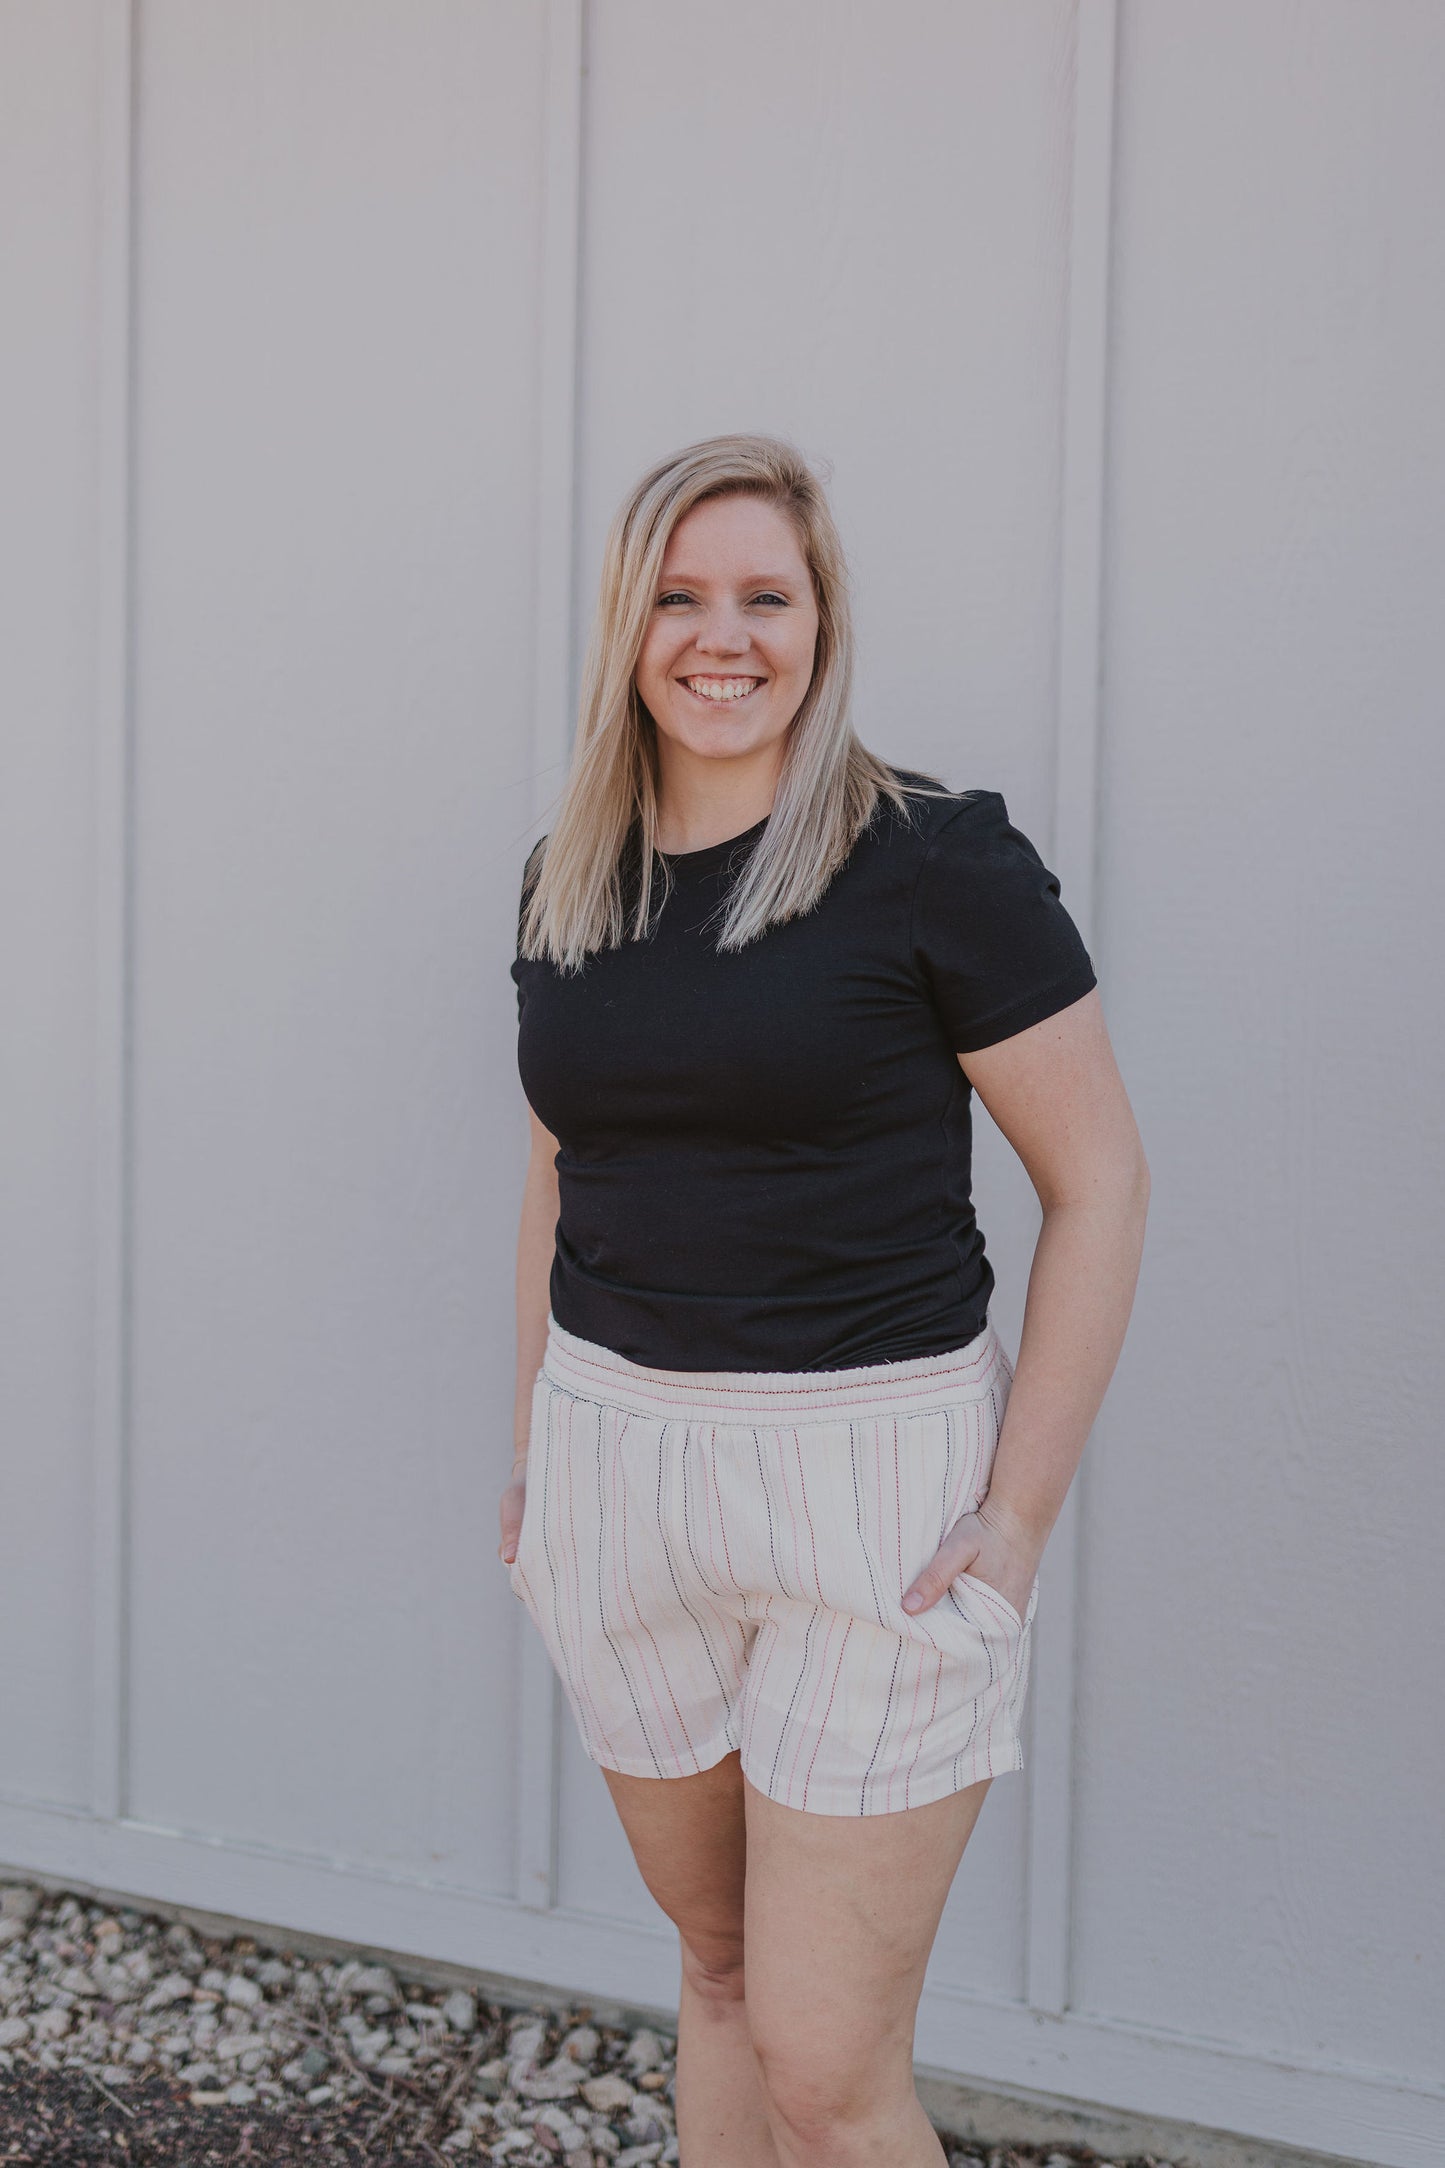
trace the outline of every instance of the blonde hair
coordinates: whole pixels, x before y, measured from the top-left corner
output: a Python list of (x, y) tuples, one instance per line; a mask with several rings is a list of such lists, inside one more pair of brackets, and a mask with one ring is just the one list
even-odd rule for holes
[[(732, 951), (816, 904), (885, 796), (910, 818), (905, 787), (892, 767), (862, 745), (848, 721), (854, 654), (847, 570), (839, 535), (821, 483), (795, 446), (771, 436), (732, 433), (690, 445), (647, 471), (620, 505), (606, 539), (597, 607), (585, 661), (578, 727), (569, 773), (552, 829), (531, 854), (519, 930), (519, 953), (577, 971), (589, 952), (643, 936), (648, 928), (658, 821), (656, 730), (636, 690), (635, 670), (652, 614), (667, 545), (680, 518), (704, 500), (744, 493), (773, 504), (792, 520), (810, 573), (819, 619), (812, 679), (791, 724), (771, 814), (732, 891), (716, 945)], [(636, 828), (641, 851), (629, 924), (622, 874), (624, 848)], [(953, 795), (932, 777), (921, 795)]]

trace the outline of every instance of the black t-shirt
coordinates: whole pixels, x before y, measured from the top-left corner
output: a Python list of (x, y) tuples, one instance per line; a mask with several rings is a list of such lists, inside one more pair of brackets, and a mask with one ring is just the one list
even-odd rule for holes
[(550, 1285), (551, 1312), (563, 1328), (654, 1368), (727, 1371), (820, 1371), (957, 1350), (983, 1329), (994, 1279), (970, 1197), (972, 1087), (955, 1056), (1010, 1037), (1079, 999), (1097, 983), (1090, 959), (1052, 875), (993, 790), (911, 799), (912, 825), (885, 799), (815, 907), (730, 954), (716, 951), (717, 906), (766, 822), (706, 849), (668, 856), (674, 884), (647, 938), (589, 954), (576, 976), (518, 954), (519, 1070), (528, 1102), (558, 1141), (559, 1215)]

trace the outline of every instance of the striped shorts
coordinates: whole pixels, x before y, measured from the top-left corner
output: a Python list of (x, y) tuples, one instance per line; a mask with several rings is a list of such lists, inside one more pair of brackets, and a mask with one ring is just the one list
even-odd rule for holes
[(1023, 1765), (1021, 1736), (1037, 1578), (1023, 1616), (986, 1580), (961, 1572), (934, 1606), (911, 1616), (900, 1598), (953, 1523), (985, 1496), (1013, 1370), (992, 1322), (958, 1352), (825, 1372), (753, 1373), (655, 1370), (565, 1331), (550, 1317), (545, 1354), (533, 1388), (524, 1516), (510, 1582), (547, 1646), (589, 1757), (614, 1772), (661, 1778), (700, 1773), (737, 1749), (748, 1781), (777, 1802), (817, 1813), (863, 1815), (908, 1809)]

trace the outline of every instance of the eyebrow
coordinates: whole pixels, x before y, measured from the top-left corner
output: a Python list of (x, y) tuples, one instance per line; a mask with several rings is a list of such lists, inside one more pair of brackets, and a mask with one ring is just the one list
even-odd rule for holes
[[(764, 572), (747, 574), (741, 584), (750, 587), (793, 587), (800, 584), (797, 575)], [(685, 571), (663, 573), (659, 580), (659, 587), (664, 588), (675, 585), (696, 586), (707, 586), (707, 580)]]

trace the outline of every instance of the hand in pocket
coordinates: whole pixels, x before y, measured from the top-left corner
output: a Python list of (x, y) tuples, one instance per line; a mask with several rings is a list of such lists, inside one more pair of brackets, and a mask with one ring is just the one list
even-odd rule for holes
[(986, 1499), (952, 1525), (934, 1556), (914, 1578), (904, 1596), (904, 1607), (912, 1613), (930, 1608), (941, 1599), (954, 1579), (964, 1574), (987, 1585), (1013, 1609), (1022, 1623), (1037, 1573), (1041, 1547), (1035, 1546), (1016, 1528), (991, 1515)]
[(499, 1511), (501, 1538), (498, 1555), (509, 1566), (515, 1563), (524, 1514), (526, 1487), (526, 1453), (514, 1460), (511, 1478), (501, 1497)]

